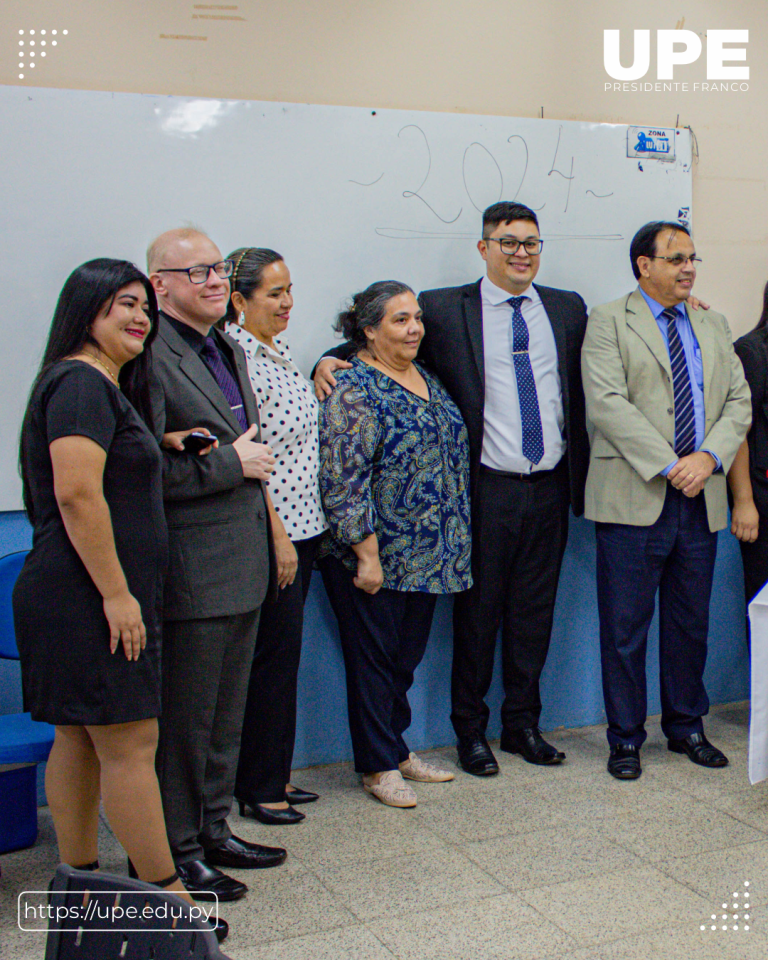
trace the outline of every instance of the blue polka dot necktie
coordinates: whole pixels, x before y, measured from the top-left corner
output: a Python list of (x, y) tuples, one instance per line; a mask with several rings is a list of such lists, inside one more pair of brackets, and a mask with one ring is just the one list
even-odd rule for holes
[(544, 456), (543, 433), (537, 391), (529, 355), (529, 332), (521, 310), (521, 303), (529, 297), (510, 297), (507, 302), (512, 306), (512, 318), (510, 334), (511, 350), (516, 378), (522, 429), (522, 453), (532, 464), (538, 464)]
[(692, 387), (683, 345), (677, 325), (678, 312), (671, 307), (663, 311), (661, 315), (667, 322), (669, 352), (672, 372), (675, 427), (675, 439), (674, 448), (676, 455), (683, 457), (695, 451), (695, 416)]

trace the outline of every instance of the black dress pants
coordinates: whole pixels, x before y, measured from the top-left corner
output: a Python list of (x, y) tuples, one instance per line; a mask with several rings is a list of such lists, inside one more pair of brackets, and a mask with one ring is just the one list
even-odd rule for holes
[(400, 591), (384, 588), (372, 596), (354, 586), (352, 573), (337, 559), (329, 556), (320, 561), (319, 566), (330, 602), (338, 621), (346, 672), (348, 712), (356, 772), (371, 773), (396, 769), (410, 754), (402, 735), (411, 723), (411, 713), (406, 694), (412, 685), (415, 670), (423, 658), (430, 631), (436, 600), (435, 594)]
[(290, 780), (295, 738), (297, 709), (297, 683), (302, 641), (304, 606), (309, 588), (319, 536), (293, 542), (298, 555), (298, 569), (293, 583), (281, 590), (275, 600), (267, 599), (262, 606), (258, 634), (251, 668), (243, 722), (235, 794), (238, 799), (255, 803), (277, 803), (285, 800), (285, 789)]
[(596, 523), (597, 561), (597, 585), (603, 685), (608, 726), (607, 737), (610, 745), (628, 744), (640, 747), (644, 743), (647, 708), (646, 671), (647, 636), (654, 611), (656, 593), (659, 593), (659, 659), (663, 733), (672, 740), (703, 732), (702, 718), (708, 711), (709, 703), (703, 681), (706, 660), (710, 600), (718, 537), (709, 530), (704, 494), (689, 498), (668, 484), (664, 506), (658, 520), (650, 526), (636, 526), (614, 523)]
[(247, 683), (247, 666), (252, 661), (259, 620), (259, 608), (244, 614), (187, 621), (165, 621), (163, 628), (162, 673), (162, 712), (156, 764), (171, 852), (176, 863), (205, 858), (205, 851), (223, 844), (231, 835), (226, 819), (231, 808)]
[(452, 672), (452, 722), (458, 737), (486, 732), (490, 712), (484, 700), (492, 680), (497, 633), (501, 625), (503, 683), (505, 695), (501, 711), (503, 730), (511, 731), (538, 725), (541, 709), (539, 682), (549, 647), (558, 580), (568, 532), (568, 476), (564, 459), (556, 469), (535, 474), (524, 480), (482, 467), (473, 497), (472, 561), (473, 587), (456, 596), (453, 615), (454, 645)]

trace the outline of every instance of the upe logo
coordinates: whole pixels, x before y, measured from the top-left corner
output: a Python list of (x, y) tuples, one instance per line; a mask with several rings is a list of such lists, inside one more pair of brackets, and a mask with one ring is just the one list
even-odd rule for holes
[[(725, 44), (747, 44), (750, 31), (745, 30), (710, 30), (706, 32), (707, 48), (707, 80), (749, 80), (749, 66), (727, 66), (725, 61), (746, 61), (746, 47), (725, 47)], [(622, 67), (620, 56), (620, 30), (604, 30), (604, 64), (606, 72), (615, 80), (632, 81), (645, 77), (650, 67), (651, 45), (651, 30), (634, 30), (634, 48), (632, 66)], [(694, 63), (700, 57), (702, 50), (702, 39), (691, 30), (657, 30), (657, 80), (674, 80), (674, 66)]]

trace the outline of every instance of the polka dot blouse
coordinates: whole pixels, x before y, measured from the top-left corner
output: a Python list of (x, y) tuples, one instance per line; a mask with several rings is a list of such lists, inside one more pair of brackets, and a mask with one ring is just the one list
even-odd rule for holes
[(270, 445), (276, 458), (275, 469), (268, 482), (270, 497), (290, 539), (296, 541), (312, 537), (328, 529), (321, 504), (318, 481), (318, 403), (311, 383), (305, 379), (291, 358), (288, 344), (275, 337), (276, 351), (263, 344), (236, 323), (228, 322), (225, 331), (242, 346), (247, 357), (249, 375), (259, 409), (262, 441)]

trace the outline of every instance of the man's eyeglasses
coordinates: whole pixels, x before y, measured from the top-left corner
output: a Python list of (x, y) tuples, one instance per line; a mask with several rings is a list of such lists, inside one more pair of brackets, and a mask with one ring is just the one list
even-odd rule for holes
[(157, 273), (164, 272), (171, 272), (186, 273), (190, 281), (195, 284), (201, 284), (207, 282), (211, 269), (221, 279), (229, 278), (232, 274), (234, 269), (234, 264), (232, 260), (223, 260), (214, 264), (208, 265), (195, 265), (189, 268), (165, 268), (156, 270)]
[(532, 256), (540, 254), (543, 244), (542, 239), (528, 239), (523, 241), (513, 238), (504, 237), (500, 238), (485, 238), (485, 242), (498, 242), (502, 253), (506, 255), (513, 255), (517, 253), (521, 246), (524, 248), (525, 253)]
[(702, 262), (701, 258), (697, 256), (686, 257), (681, 255), (676, 255), (671, 257), (663, 256), (652, 256), (648, 259), (661, 259), (666, 261), (675, 267), (683, 266), (690, 260), (692, 267)]

